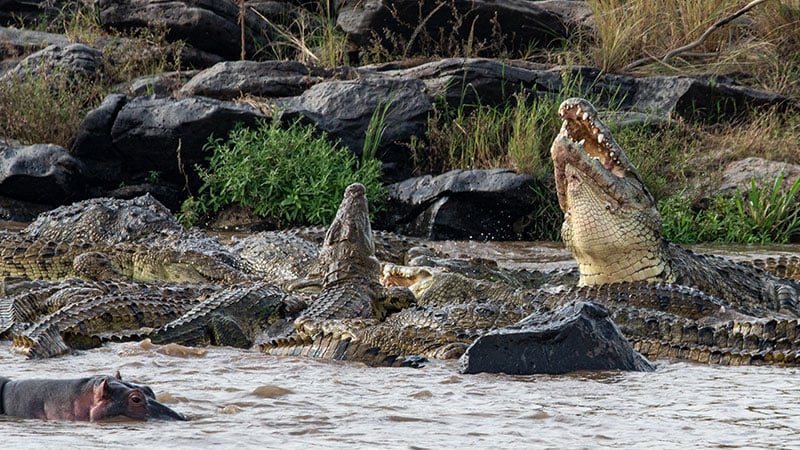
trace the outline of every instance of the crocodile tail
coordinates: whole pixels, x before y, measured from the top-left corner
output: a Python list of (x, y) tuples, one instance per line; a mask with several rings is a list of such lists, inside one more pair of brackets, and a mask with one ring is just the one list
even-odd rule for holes
[(276, 356), (302, 356), (323, 359), (360, 362), (370, 366), (381, 367), (421, 367), (426, 362), (425, 358), (390, 355), (384, 352), (379, 348), (348, 337), (340, 337), (333, 334), (320, 334), (313, 338), (306, 336), (298, 336), (276, 339), (259, 346), (262, 352)]
[(65, 343), (57, 328), (53, 327), (49, 327), (33, 338), (23, 334), (14, 335), (11, 348), (14, 352), (25, 355), (29, 358), (46, 358), (61, 355), (69, 352), (70, 348)]

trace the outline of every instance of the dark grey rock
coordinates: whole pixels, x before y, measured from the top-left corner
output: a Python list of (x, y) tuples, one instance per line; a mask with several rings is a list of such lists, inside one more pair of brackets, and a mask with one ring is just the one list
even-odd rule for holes
[(199, 73), (183, 86), (180, 91), (180, 95), (200, 95), (225, 100), (233, 99), (248, 94), (260, 97), (287, 97), (299, 95), (311, 86), (324, 80), (324, 77), (329, 75), (328, 71), (311, 67), (301, 63), (292, 61), (268, 61), (264, 62), (246, 61), (229, 61), (219, 63)]
[[(569, 36), (574, 24), (568, 23), (570, 19), (559, 15), (559, 9), (543, 7), (542, 3), (522, 0), (490, 0), (439, 2), (420, 2), (416, 0), (384, 1), (385, 0), (368, 1), (341, 1), (337, 23), (346, 33), (355, 46), (363, 48), (374, 45), (376, 37), (380, 45), (392, 54), (414, 55), (424, 49), (430, 50), (435, 44), (462, 43), (471, 39), (476, 50), (480, 50), (487, 55), (496, 55), (503, 51), (519, 52), (556, 45), (560, 40)], [(575, 8), (586, 6), (575, 1)]]
[(499, 105), (507, 101), (516, 93), (522, 90), (556, 94), (561, 88), (562, 84), (561, 72), (557, 69), (546, 69), (542, 66), (526, 67), (504, 63), (493, 59), (477, 58), (447, 58), (406, 69), (380, 71), (381, 76), (421, 79), (424, 83), (427, 91), (432, 97), (442, 97), (449, 106), (455, 108), (465, 105)]
[(732, 79), (706, 76), (669, 76), (637, 78), (625, 75), (605, 74), (596, 68), (583, 66), (551, 67), (520, 62), (506, 63), (491, 59), (475, 58), (448, 58), (408, 68), (383, 70), (379, 67), (370, 67), (381, 76), (421, 79), (425, 83), (427, 92), (445, 100), (450, 107), (460, 107), (464, 105), (501, 105), (515, 94), (521, 92), (540, 97), (545, 96), (553, 98), (562, 94), (565, 80), (571, 84), (571, 95), (600, 100), (595, 106), (602, 110), (608, 103), (623, 112), (616, 117), (618, 123), (629, 125), (643, 123), (664, 123), (677, 116), (693, 120), (715, 121), (736, 119), (739, 114), (754, 108), (780, 106), (790, 107), (795, 104), (787, 97), (737, 85)]
[[(182, 40), (192, 47), (232, 60), (239, 58), (241, 49), (241, 32), (239, 24), (239, 9), (236, 2), (212, 0), (179, 0), (173, 1), (151, 0), (97, 0), (95, 5), (103, 27), (119, 29), (131, 29), (164, 24), (168, 30), (167, 38), (171, 41)], [(268, 43), (262, 38), (267, 34), (268, 24), (248, 10), (246, 17), (246, 51), (248, 55), (254, 55), (259, 47)]]
[(636, 78), (634, 88), (620, 93), (625, 96), (626, 102), (640, 112), (665, 116), (673, 114), (686, 118), (715, 122), (720, 120), (731, 121), (754, 109), (776, 106), (790, 106), (791, 100), (780, 94), (770, 93), (735, 84), (731, 79), (711, 77), (671, 76)]
[(115, 92), (121, 92), (131, 96), (156, 95), (162, 97), (172, 96), (178, 89), (195, 75), (199, 73), (196, 69), (189, 71), (173, 71), (139, 77), (128, 82), (115, 87)]
[(208, 155), (203, 149), (211, 135), (223, 138), (236, 123), (254, 125), (257, 118), (266, 117), (250, 105), (219, 101), (204, 97), (180, 98), (148, 96), (131, 98), (120, 96), (106, 98), (101, 107), (89, 114), (82, 124), (73, 151), (87, 165), (87, 172), (94, 182), (109, 188), (116, 188), (123, 182), (127, 184), (136, 184), (156, 174), (160, 182), (184, 187), (188, 183), (190, 190), (199, 187), (199, 180), (194, 170), (197, 164), (205, 166)]
[(784, 178), (781, 188), (782, 192), (787, 191), (800, 176), (800, 165), (786, 163), (755, 157), (751, 157), (729, 163), (723, 170), (719, 179), (710, 179), (701, 177), (699, 189), (701, 199), (733, 194), (737, 191), (742, 192), (751, 188), (751, 180), (755, 180), (757, 187), (771, 189), (777, 178), (783, 174)]
[(23, 56), (45, 48), (50, 45), (56, 45), (65, 46), (70, 43), (66, 35), (49, 33), (37, 31), (12, 28), (0, 27), (0, 58)]
[(102, 53), (98, 50), (83, 44), (76, 43), (65, 45), (51, 45), (28, 56), (19, 62), (15, 68), (7, 72), (0, 78), (0, 82), (15, 79), (19, 79), (27, 76), (42, 77), (55, 73), (74, 79), (84, 77), (90, 78), (99, 75), (103, 65)]
[[(432, 108), (430, 98), (424, 91), (424, 83), (414, 79), (365, 77), (355, 80), (329, 81), (316, 84), (299, 96), (285, 99), (281, 105), (280, 118), (289, 121), (300, 117), (324, 131), (334, 140), (339, 140), (359, 156), (362, 152), (368, 125), (375, 111), (390, 102), (385, 122), (385, 127), (377, 155), (386, 164), (392, 164), (410, 171), (410, 153), (407, 144), (413, 136), (421, 137), (425, 132), (428, 115)], [(404, 169), (393, 169), (397, 174)]]
[(507, 240), (523, 239), (526, 224), (537, 206), (533, 190), (536, 182), (532, 176), (503, 169), (488, 170), (455, 170), (435, 177), (429, 175), (410, 179), (387, 186), (388, 206), (393, 215), (392, 221), (399, 233), (436, 240), (447, 239), (469, 239), (482, 240), (486, 239)]
[(461, 358), (461, 373), (478, 373), (482, 372), (526, 375), (531, 374), (561, 374), (575, 371), (598, 370), (653, 371), (653, 365), (633, 349), (610, 318), (607, 310), (598, 304), (582, 301), (577, 301), (548, 312), (534, 314), (511, 326), (490, 332), (474, 341)]
[(43, 204), (59, 204), (79, 196), (83, 187), (82, 164), (62, 147), (56, 145), (42, 144), (36, 144), (27, 146), (16, 146), (0, 147), (0, 194), (14, 199)]
[(63, 7), (65, 2), (57, 0), (0, 0), (0, 25), (10, 25), (29, 24), (44, 18), (53, 18), (57, 17)]

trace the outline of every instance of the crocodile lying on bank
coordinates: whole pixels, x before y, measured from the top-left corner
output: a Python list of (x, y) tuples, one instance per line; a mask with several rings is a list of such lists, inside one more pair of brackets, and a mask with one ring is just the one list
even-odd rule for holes
[(155, 241), (151, 243), (121, 243), (101, 245), (85, 241), (62, 241), (34, 240), (17, 233), (1, 232), (0, 238), (0, 275), (45, 280), (56, 280), (73, 277), (80, 277), (96, 280), (110, 279), (149, 282), (194, 282), (227, 283), (244, 281), (250, 278), (228, 260), (200, 251), (189, 249), (178, 249), (167, 241)]

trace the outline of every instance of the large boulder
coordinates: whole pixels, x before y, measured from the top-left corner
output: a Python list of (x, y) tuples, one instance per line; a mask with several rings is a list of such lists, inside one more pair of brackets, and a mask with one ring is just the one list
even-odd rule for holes
[[(182, 40), (192, 47), (232, 60), (239, 58), (241, 50), (241, 29), (239, 23), (239, 8), (236, 2), (212, 0), (181, 0), (173, 1), (151, 0), (97, 0), (95, 6), (98, 12), (101, 24), (105, 27), (115, 29), (128, 29), (141, 28), (163, 24), (168, 31), (167, 38), (171, 41)], [(255, 54), (259, 47), (268, 43), (264, 38), (268, 28), (268, 24), (248, 10), (246, 17), (246, 31), (245, 48), (248, 56)]]
[(528, 51), (533, 47), (551, 47), (572, 34), (578, 24), (570, 22), (580, 14), (572, 13), (576, 9), (589, 10), (584, 2), (571, 2), (571, 7), (563, 8), (563, 0), (549, 8), (551, 2), (538, 2), (522, 0), (456, 0), (444, 2), (421, 2), (417, 0), (398, 0), (348, 1), (340, 1), (337, 24), (344, 30), (354, 45), (363, 49), (380, 46), (391, 54), (410, 56), (423, 51), (446, 51), (471, 44), (471, 50), (488, 55), (495, 55), (505, 52), (518, 53)]
[(517, 240), (525, 237), (525, 225), (537, 207), (533, 189), (537, 184), (532, 176), (503, 169), (487, 170), (456, 170), (437, 176), (428, 175), (407, 180), (387, 186), (389, 202), (388, 208), (392, 217), (389, 221), (395, 225), (396, 232), (436, 240), (448, 239), (503, 240)]
[(76, 43), (65, 45), (53, 44), (28, 56), (18, 63), (15, 68), (7, 72), (0, 78), (0, 82), (27, 77), (45, 77), (52, 74), (62, 75), (72, 79), (91, 78), (99, 75), (103, 65), (102, 53), (98, 50), (83, 44)]
[(338, 140), (359, 156), (362, 152), (369, 123), (376, 110), (380, 112), (387, 107), (383, 133), (377, 155), (385, 164), (385, 170), (389, 179), (402, 179), (411, 172), (409, 144), (412, 136), (422, 137), (426, 129), (428, 115), (432, 108), (431, 101), (424, 89), (424, 84), (417, 79), (365, 77), (354, 80), (328, 81), (315, 84), (299, 96), (285, 99), (281, 102), (280, 118), (288, 121), (301, 118), (327, 133), (334, 140)]
[(199, 179), (193, 170), (196, 165), (207, 165), (206, 158), (210, 155), (202, 148), (207, 144), (209, 136), (224, 137), (236, 123), (254, 125), (257, 119), (266, 117), (259, 111), (250, 105), (221, 101), (204, 97), (190, 97), (178, 99), (170, 97), (147, 96), (130, 98), (122, 95), (110, 95), (99, 107), (88, 114), (80, 126), (72, 151), (87, 167), (86, 176), (101, 187), (114, 188), (122, 183), (129, 184), (156, 177), (161, 182), (189, 188), (195, 190), (199, 185)]
[(511, 326), (490, 332), (474, 341), (461, 358), (461, 373), (503, 373), (519, 375), (536, 374), (558, 374), (586, 370), (608, 370), (653, 371), (653, 365), (633, 349), (610, 318), (607, 310), (598, 304), (582, 301), (576, 301), (547, 312), (534, 314)]
[(0, 146), (0, 195), (20, 200), (42, 204), (60, 204), (80, 196), (83, 187), (82, 164), (62, 147), (56, 145), (36, 144), (27, 146)]
[(259, 97), (288, 97), (300, 95), (308, 88), (330, 76), (333, 72), (292, 61), (268, 61), (264, 62), (246, 61), (225, 61), (217, 64), (197, 74), (181, 88), (180, 94), (189, 96), (200, 95), (225, 100), (233, 99), (247, 94)]
[(10, 57), (15, 57), (21, 55), (26, 55), (42, 49), (50, 45), (56, 45), (65, 46), (70, 43), (66, 35), (43, 32), (31, 30), (25, 30), (13, 28), (0, 27), (0, 59)]

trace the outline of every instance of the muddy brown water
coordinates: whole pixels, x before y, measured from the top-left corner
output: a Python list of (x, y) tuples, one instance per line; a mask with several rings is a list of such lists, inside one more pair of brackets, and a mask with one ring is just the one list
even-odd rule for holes
[[(189, 416), (189, 422), (121, 422), (83, 423), (0, 418), (0, 448), (277, 448), (281, 449), (372, 448), (394, 449), (491, 448), (800, 448), (800, 377), (797, 369), (773, 367), (722, 367), (661, 360), (655, 373), (591, 372), (555, 376), (463, 375), (458, 373), (456, 361), (434, 361), (422, 369), (370, 368), (354, 363), (331, 362), (295, 357), (275, 357), (245, 350), (218, 347), (189, 351), (134, 342), (117, 344), (54, 359), (28, 361), (10, 352), (8, 342), (0, 342), (0, 374), (12, 378), (44, 377), (65, 378), (120, 372), (124, 378), (150, 385), (162, 401)], [(536, 267), (571, 265), (569, 255), (556, 243), (436, 243), (452, 252), (500, 259), (503, 264)], [(704, 247), (699, 250), (732, 256), (769, 255), (800, 252), (798, 245), (754, 248)]]

